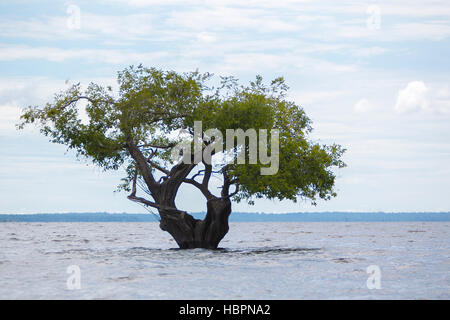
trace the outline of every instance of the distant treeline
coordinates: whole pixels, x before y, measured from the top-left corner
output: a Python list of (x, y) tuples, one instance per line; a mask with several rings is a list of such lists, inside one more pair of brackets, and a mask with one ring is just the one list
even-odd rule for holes
[[(235, 212), (230, 215), (230, 222), (346, 222), (356, 222), (411, 221), (450, 221), (450, 212), (408, 212), (396, 213), (374, 212), (330, 212), (273, 214), (255, 213)], [(158, 222), (158, 216), (154, 214), (140, 214), (95, 212), (97, 213), (75, 213), (47, 214), (43, 213), (37, 214), (0, 214), (0, 222)], [(205, 213), (193, 213), (193, 216), (198, 219), (203, 219)]]

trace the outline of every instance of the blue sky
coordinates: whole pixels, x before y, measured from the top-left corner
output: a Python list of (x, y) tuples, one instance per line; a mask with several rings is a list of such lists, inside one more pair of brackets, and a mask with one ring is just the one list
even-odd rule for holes
[[(66, 152), (64, 146), (50, 144), (33, 128), (18, 132), (15, 128), (21, 108), (30, 105), (41, 105), (69, 83), (87, 84), (91, 81), (114, 86), (116, 72), (131, 64), (139, 64), (180, 71), (200, 70), (218, 75), (235, 75), (244, 82), (259, 74), (268, 79), (283, 75), (291, 89), (289, 98), (302, 105), (313, 121), (313, 138), (325, 142), (336, 142), (349, 149), (345, 156), (348, 167), (339, 171), (337, 183), (338, 198), (313, 206), (309, 204), (260, 200), (253, 206), (233, 204), (234, 211), (283, 212), (306, 211), (450, 211), (450, 58), (450, 4), (446, 1), (298, 1), (220, 1), (153, 1), (0, 1), (0, 213), (101, 211), (118, 212), (145, 212), (142, 208), (126, 199), (126, 193), (113, 193), (122, 172), (104, 172)], [(178, 206), (188, 211), (200, 211), (206, 208), (201, 195), (188, 187), (181, 190)]]

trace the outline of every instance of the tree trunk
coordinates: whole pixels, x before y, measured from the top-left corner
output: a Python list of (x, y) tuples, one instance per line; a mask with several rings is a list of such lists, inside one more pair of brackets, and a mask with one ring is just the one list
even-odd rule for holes
[(229, 229), (228, 218), (231, 212), (231, 201), (227, 198), (213, 198), (207, 201), (207, 213), (204, 220), (195, 219), (186, 212), (174, 209), (170, 210), (160, 209), (159, 212), (161, 217), (160, 226), (161, 229), (170, 233), (181, 249), (202, 248), (213, 249), (217, 249), (219, 243), (227, 233)]

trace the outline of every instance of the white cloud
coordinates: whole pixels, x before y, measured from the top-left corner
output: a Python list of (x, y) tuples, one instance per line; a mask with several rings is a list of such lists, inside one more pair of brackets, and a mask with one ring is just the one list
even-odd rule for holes
[(81, 100), (77, 102), (77, 107), (78, 117), (81, 121), (82, 124), (88, 125), (89, 123), (90, 118), (86, 110), (87, 104), (88, 106), (88, 101), (86, 100)]
[[(249, 0), (244, 2), (240, 0), (166, 0), (163, 2), (159, 0), (115, 0), (113, 1), (127, 6), (144, 7), (148, 7), (164, 5), (174, 5), (178, 6), (183, 5), (190, 7), (194, 6), (217, 7), (227, 6), (252, 7), (256, 7), (268, 9), (282, 9), (291, 11), (314, 12), (331, 12), (345, 14), (355, 14), (360, 13), (365, 16), (368, 4), (357, 0), (348, 0), (337, 7), (335, 0), (314, 1), (308, 0)], [(435, 0), (431, 1), (417, 0), (409, 0), (405, 6), (405, 1), (376, 0), (378, 1), (371, 1), (382, 7), (382, 15), (395, 15), (411, 17), (422, 17), (438, 15), (443, 16), (450, 16), (450, 9), (448, 6), (448, 0)], [(111, 0), (104, 0), (105, 3), (111, 3)]]
[(370, 102), (366, 99), (361, 99), (355, 104), (354, 108), (355, 112), (360, 113), (364, 113), (370, 111), (373, 107)]
[(157, 19), (151, 14), (143, 13), (124, 15), (104, 15), (94, 14), (81, 10), (81, 25), (79, 29), (72, 29), (67, 26), (69, 17), (68, 15), (33, 18), (25, 20), (3, 19), (0, 23), (0, 36), (4, 37), (23, 38), (29, 38), (43, 40), (65, 40), (70, 39), (74, 40), (81, 39), (87, 40), (96, 38), (100, 41), (108, 41), (116, 39), (125, 40), (136, 40), (156, 33), (154, 26)]
[(62, 81), (57, 81), (44, 78), (0, 78), (0, 134), (4, 135), (17, 133), (15, 125), (19, 122), (19, 118), (21, 113), (21, 109), (30, 105), (34, 105), (42, 103), (61, 87)]
[(172, 12), (166, 23), (172, 27), (180, 27), (184, 30), (230, 30), (252, 30), (263, 33), (280, 31), (282, 32), (299, 30), (302, 25), (291, 19), (287, 20), (273, 12), (259, 9), (245, 7), (235, 8), (224, 6), (211, 7), (201, 8), (195, 7), (191, 10), (182, 10)]
[(202, 32), (197, 35), (197, 39), (201, 42), (205, 42), (209, 43), (214, 42), (217, 40), (216, 36), (212, 33), (206, 32)]
[[(19, 122), (22, 109), (28, 106), (42, 105), (47, 102), (51, 101), (53, 95), (71, 85), (73, 81), (68, 80), (66, 81), (41, 77), (27, 77), (23, 78), (0, 78), (0, 135), (11, 135), (17, 133), (15, 125)], [(98, 83), (105, 86), (110, 85), (116, 91), (117, 85), (115, 78), (101, 78), (100, 77), (87, 79), (76, 79), (76, 82), (82, 82), (82, 88), (86, 88), (89, 82)], [(81, 119), (85, 124), (88, 118), (85, 110), (86, 102), (82, 100), (78, 106)], [(26, 131), (34, 132), (31, 125)]]
[(400, 90), (398, 94), (396, 103), (394, 108), (396, 112), (401, 113), (405, 113), (429, 109), (429, 104), (427, 96), (428, 90), (424, 82), (420, 81), (414, 81), (407, 84), (405, 89)]
[(401, 40), (430, 40), (439, 41), (444, 39), (450, 37), (450, 24), (446, 21), (442, 21), (436, 20), (434, 21), (426, 21), (414, 23), (404, 23), (393, 25), (389, 30), (389, 38)]
[(297, 103), (301, 105), (309, 105), (323, 103), (332, 101), (336, 101), (336, 99), (341, 98), (345, 96), (346, 92), (341, 90), (325, 90), (323, 91), (306, 91), (294, 92), (288, 93), (288, 98), (293, 100)]
[(15, 125), (19, 122), (20, 112), (21, 114), (20, 108), (16, 105), (11, 104), (8, 104), (4, 105), (0, 105), (0, 134), (6, 134), (15, 130)]
[(440, 114), (446, 114), (450, 113), (450, 85), (435, 83), (430, 86), (426, 86), (423, 81), (415, 81), (408, 83), (406, 88), (399, 91), (396, 104), (394, 108), (397, 113), (408, 113), (420, 111), (425, 111)]
[(370, 57), (378, 55), (381, 55), (389, 51), (388, 49), (376, 46), (375, 47), (361, 48), (358, 49), (358, 48), (353, 51), (353, 53), (355, 56), (364, 57)]
[[(126, 7), (129, 14), (100, 14), (89, 12), (81, 5), (81, 29), (71, 30), (67, 27), (68, 15), (63, 9), (58, 16), (35, 17), (22, 20), (8, 18), (0, 21), (0, 35), (4, 37), (46, 40), (77, 39), (90, 40), (94, 39), (100, 43), (128, 43), (132, 41), (149, 40), (186, 39), (186, 34), (193, 38), (200, 32), (209, 31), (223, 31), (229, 33), (232, 29), (239, 33), (254, 32), (264, 34), (273, 32), (282, 33), (291, 33), (295, 36), (315, 39), (319, 38), (331, 43), (343, 38), (362, 38), (387, 41), (410, 40), (414, 39), (429, 40), (440, 40), (450, 36), (450, 25), (448, 21), (450, 9), (444, 1), (434, 1), (425, 5), (422, 1), (409, 1), (407, 6), (403, 3), (393, 3), (386, 1), (376, 1), (382, 13), (381, 29), (375, 32), (366, 27), (367, 13), (367, 5), (358, 1), (348, 1), (339, 7), (332, 1), (319, 2), (303, 0), (295, 1), (269, 1), (253, 0), (249, 1), (197, 0), (186, 1), (176, 0), (159, 1), (153, 0), (135, 0), (131, 1), (115, 0)], [(413, 17), (422, 17), (422, 21), (412, 21)], [(389, 19), (383, 18), (390, 15)]]
[(450, 113), (450, 85), (447, 84), (440, 87), (435, 90), (434, 93), (433, 106), (435, 110), (441, 113)]
[(140, 63), (153, 62), (157, 59), (167, 55), (167, 52), (139, 52), (127, 50), (86, 49), (63, 49), (52, 47), (9, 46), (8, 47), (0, 47), (0, 61), (8, 61), (32, 59), (37, 59), (55, 62), (60, 62), (73, 59), (82, 59), (89, 62), (103, 62), (115, 64), (122, 63)]

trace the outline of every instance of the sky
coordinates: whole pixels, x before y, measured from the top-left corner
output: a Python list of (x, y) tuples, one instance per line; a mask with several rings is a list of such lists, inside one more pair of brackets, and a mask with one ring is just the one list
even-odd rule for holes
[[(260, 74), (266, 81), (283, 75), (290, 88), (288, 98), (302, 106), (313, 122), (312, 139), (325, 143), (335, 142), (347, 148), (344, 160), (348, 167), (337, 172), (336, 190), (339, 195), (330, 201), (319, 201), (316, 207), (307, 202), (259, 200), (252, 207), (245, 203), (233, 204), (233, 211), (272, 212), (328, 211), (450, 211), (450, 4), (447, 0), (425, 1), (357, 1), (259, 0), (239, 1), (205, 0), (179, 1), (175, 0), (49, 1), (0, 0), (0, 213), (100, 212), (146, 212), (143, 208), (128, 200), (125, 193), (114, 192), (123, 172), (104, 172), (66, 150), (64, 146), (51, 144), (34, 128), (16, 131), (21, 109), (30, 105), (41, 106), (50, 101), (55, 93), (76, 82), (86, 86), (92, 81), (116, 87), (116, 72), (130, 65), (143, 65), (182, 72), (197, 70), (225, 76), (234, 75), (245, 83)], [(180, 209), (197, 212), (205, 210), (205, 201), (195, 189), (182, 187), (177, 204)]]

